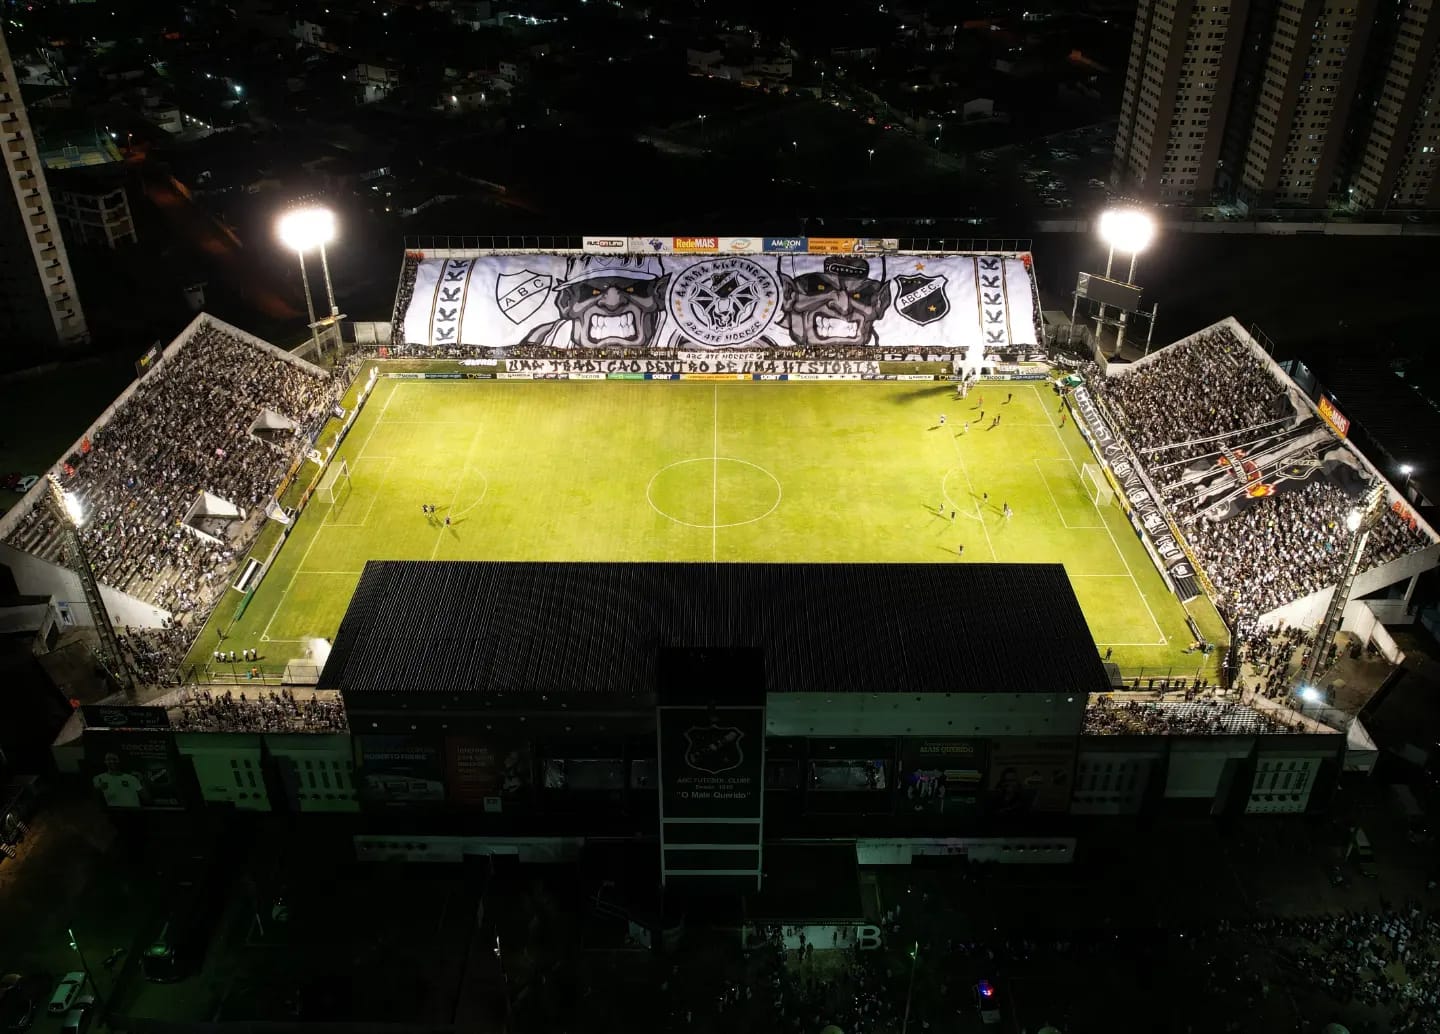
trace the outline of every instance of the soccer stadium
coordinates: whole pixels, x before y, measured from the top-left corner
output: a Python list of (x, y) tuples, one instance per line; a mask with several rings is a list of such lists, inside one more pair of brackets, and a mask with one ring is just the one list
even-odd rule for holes
[[(1326, 774), (1364, 758), (1368, 739), (1333, 691), (1345, 652), (1395, 653), (1369, 600), (1396, 596), (1440, 555), (1435, 533), (1350, 441), (1331, 399), (1309, 397), (1233, 318), (1126, 363), (1057, 348), (1044, 331), (1032, 255), (1023, 241), (945, 249), (897, 239), (585, 238), (530, 248), (443, 241), (405, 251), (390, 325), (374, 326), (317, 365), (204, 314), (172, 342), (0, 523), (0, 557), (24, 592), (49, 594), (71, 624), (95, 623), (74, 565), (88, 564), (118, 634), (118, 661), (139, 687), (85, 734), (82, 765), (161, 772), (147, 795), (106, 798), (118, 808), (222, 800), (241, 807), (427, 814), (426, 835), (447, 837), (444, 815), (473, 809), (512, 843), (603, 828), (660, 836), (667, 876), (757, 875), (760, 840), (812, 835), (854, 840), (872, 861), (931, 851), (1033, 851), (1029, 861), (1069, 858), (1076, 814), (1131, 813), (1174, 801), (1260, 812), (1318, 808)], [(671, 817), (714, 796), (689, 822), (748, 822), (756, 856), (732, 865), (689, 847)], [(746, 737), (764, 742), (747, 790), (725, 803), (696, 774), (742, 769)], [(420, 850), (371, 830), (356, 841), (362, 856)], [(275, 764), (288, 804), (237, 774)], [(900, 856), (866, 838), (878, 829), (911, 843)], [(680, 734), (667, 727), (667, 711), (701, 723)], [(686, 765), (699, 782), (682, 793), (670, 785)], [(765, 798), (765, 832), (747, 808)]]

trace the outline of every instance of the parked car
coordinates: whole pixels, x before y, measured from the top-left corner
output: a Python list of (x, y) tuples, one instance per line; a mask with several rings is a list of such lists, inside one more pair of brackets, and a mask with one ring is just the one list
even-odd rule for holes
[(77, 998), (71, 1010), (67, 1013), (62, 1025), (61, 1034), (83, 1034), (89, 1024), (94, 1000), (93, 995), (86, 994)]
[(57, 986), (49, 1002), (48, 1011), (52, 1014), (61, 1014), (70, 1009), (79, 995), (87, 979), (82, 971), (66, 973)]

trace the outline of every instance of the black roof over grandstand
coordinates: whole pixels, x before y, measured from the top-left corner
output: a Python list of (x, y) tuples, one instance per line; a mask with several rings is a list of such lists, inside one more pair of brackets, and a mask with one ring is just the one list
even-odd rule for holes
[(1088, 627), (1061, 564), (790, 564), (445, 562), (375, 561), (368, 563), (342, 623), (319, 684), (351, 695), (413, 692), (455, 694), (591, 694), (647, 700), (654, 694), (659, 648), (739, 646), (763, 648), (766, 689), (778, 692), (1094, 692), (1106, 689), (1106, 677)]

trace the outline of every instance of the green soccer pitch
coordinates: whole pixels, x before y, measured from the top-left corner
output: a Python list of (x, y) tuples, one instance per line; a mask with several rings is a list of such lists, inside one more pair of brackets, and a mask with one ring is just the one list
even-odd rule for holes
[[(1063, 426), (1049, 382), (984, 382), (961, 402), (949, 384), (824, 382), (433, 381), (382, 379), (338, 452), (351, 474), (337, 485), (333, 502), (314, 496), (240, 619), (235, 619), (237, 592), (221, 602), (192, 652), (190, 664), (205, 671), (223, 629), (225, 649), (257, 648), (267, 672), (303, 656), (308, 639), (334, 636), (365, 562), (371, 559), (637, 561), (1063, 562), (1097, 643), (1124, 668), (1193, 675), (1202, 671), (1180, 601), (1170, 594), (1117, 504), (1094, 506), (1079, 483), (1080, 463), (1094, 460), (1073, 423)], [(1207, 601), (1199, 600), (1191, 611), (1209, 637), (1223, 641), (1223, 627)], [(1045, 629), (1015, 629), (1043, 650)]]

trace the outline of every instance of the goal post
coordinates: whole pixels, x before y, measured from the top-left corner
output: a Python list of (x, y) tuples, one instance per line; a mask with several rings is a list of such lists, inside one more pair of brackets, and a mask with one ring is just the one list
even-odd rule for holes
[(1097, 508), (1112, 503), (1114, 498), (1114, 493), (1104, 472), (1098, 465), (1090, 463), (1083, 463), (1081, 467), (1080, 478), (1082, 486), (1087, 496)]
[(316, 490), (316, 496), (333, 505), (338, 490), (350, 483), (350, 475), (347, 462), (343, 458), (330, 466), (322, 477), (321, 481)]

